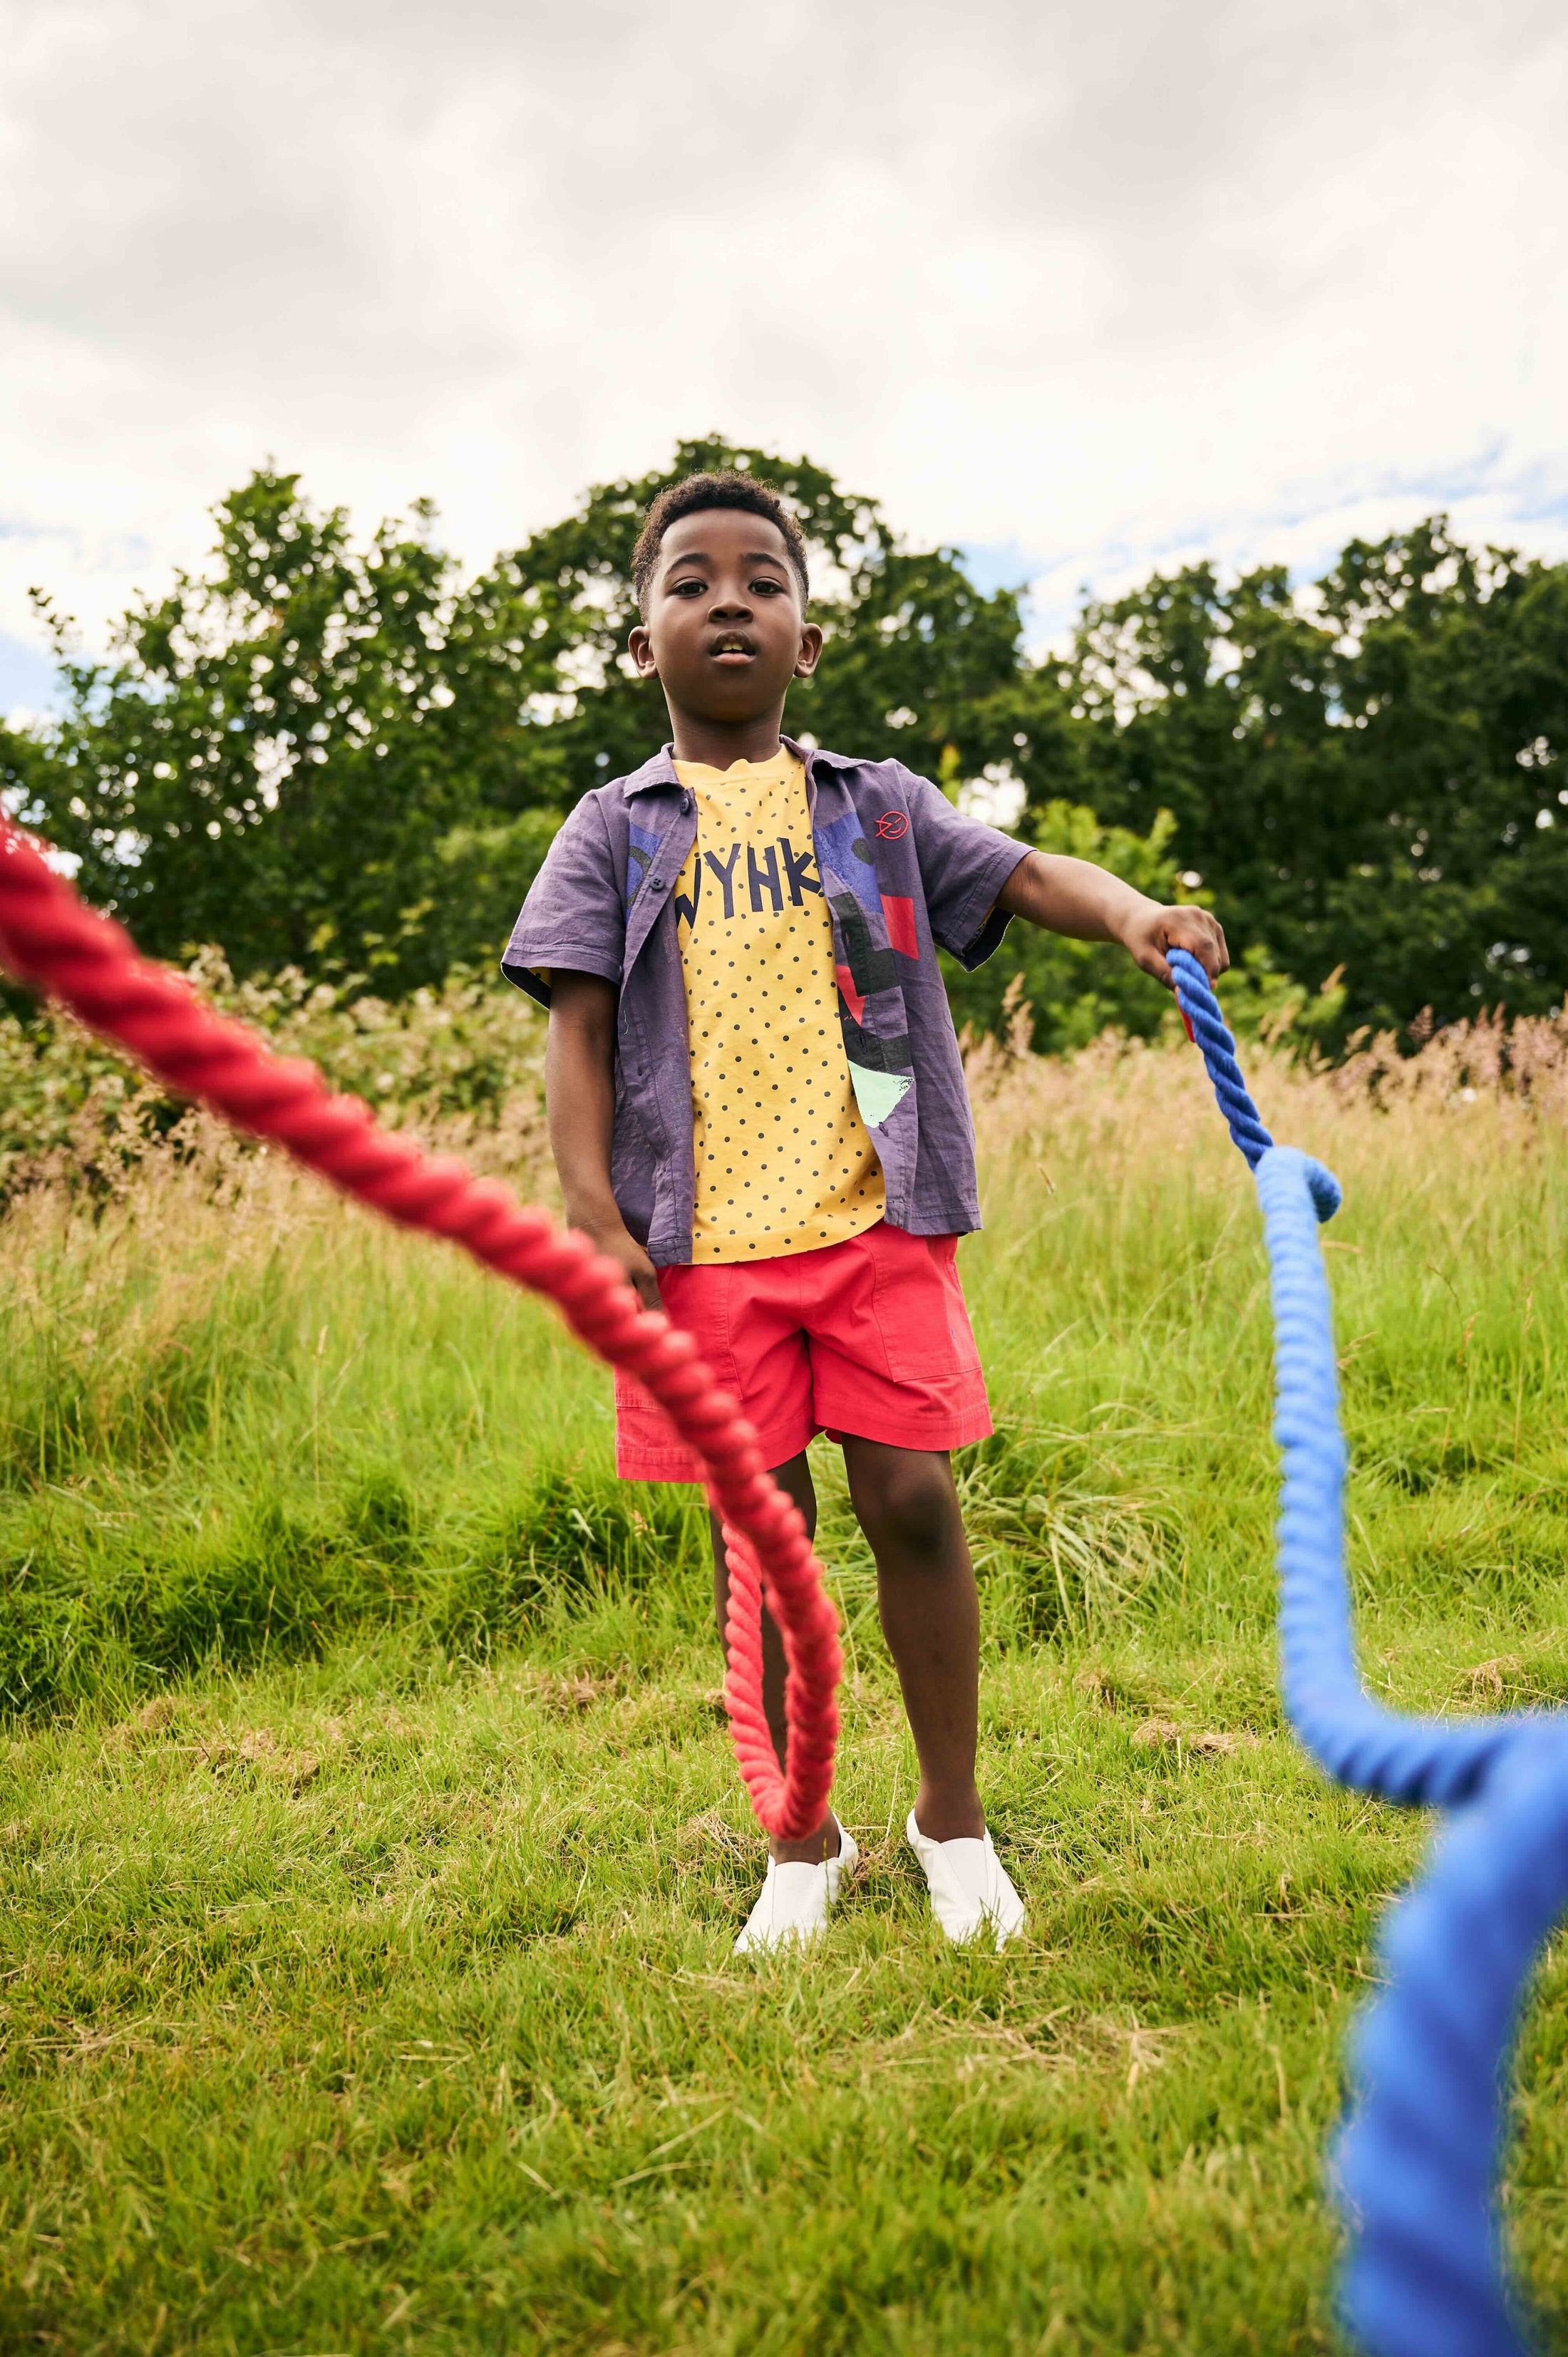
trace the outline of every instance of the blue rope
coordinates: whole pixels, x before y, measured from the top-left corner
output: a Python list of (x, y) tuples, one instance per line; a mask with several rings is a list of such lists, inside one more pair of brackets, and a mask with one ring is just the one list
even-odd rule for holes
[(1316, 1229), (1340, 1203), (1338, 1182), (1308, 1156), (1273, 1145), (1245, 1087), (1218, 1001), (1195, 957), (1171, 951), (1178, 1003), (1200, 1048), (1232, 1137), (1253, 1170), (1263, 1218), (1275, 1328), (1276, 1436), (1283, 1458), (1279, 1543), (1283, 1690), (1287, 1716), (1308, 1751), (1340, 1782), (1406, 1805), (1435, 1805), (1455, 1811), (1423, 1878), (1389, 1916), (1379, 1947), (1388, 1986), (1363, 2016), (1353, 2047), (1351, 2115), (1337, 2146), (1333, 2182), (1350, 2240), (1341, 2294), (1348, 2325), (1375, 2357), (1526, 2357), (1519, 2316), (1506, 2282), (1498, 2207), (1506, 2066), (1532, 1963), (1568, 1900), (1568, 1715), (1519, 1715), (1458, 1722), (1404, 1717), (1369, 1699), (1357, 1674), (1345, 1565), (1343, 1493), (1347, 1459), (1340, 1426), (1329, 1291)]

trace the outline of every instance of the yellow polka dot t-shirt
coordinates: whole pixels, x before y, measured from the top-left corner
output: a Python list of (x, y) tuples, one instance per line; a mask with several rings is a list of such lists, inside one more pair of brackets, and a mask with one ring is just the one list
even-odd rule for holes
[(770, 762), (736, 762), (726, 772), (696, 763), (676, 763), (677, 777), (696, 800), (698, 834), (675, 887), (674, 902), (686, 993), (695, 1154), (694, 1264), (760, 1260), (833, 1243), (874, 1225), (885, 1213), (884, 1182), (875, 1148), (855, 1103), (839, 1017), (830, 919), (815, 866), (803, 764), (783, 748)]

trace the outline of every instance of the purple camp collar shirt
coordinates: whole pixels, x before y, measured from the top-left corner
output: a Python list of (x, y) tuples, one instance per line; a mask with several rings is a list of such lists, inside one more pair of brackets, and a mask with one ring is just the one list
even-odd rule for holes
[[(970, 970), (992, 954), (1006, 929), (997, 896), (1029, 847), (955, 810), (937, 787), (896, 761), (864, 761), (785, 741), (804, 764), (815, 861), (750, 864), (751, 894), (823, 895), (830, 916), (843, 1035), (857, 1103), (882, 1165), (888, 1222), (915, 1234), (961, 1233), (980, 1227), (972, 1123), (951, 1016), (935, 951), (941, 947)], [(691, 1261), (695, 1178), (686, 998), (672, 889), (697, 834), (695, 798), (679, 780), (669, 745), (635, 772), (586, 792), (564, 822), (521, 911), (501, 963), (505, 975), (546, 1007), (552, 968), (596, 974), (619, 988), (611, 1166), (612, 1191), (628, 1227), (660, 1266)]]

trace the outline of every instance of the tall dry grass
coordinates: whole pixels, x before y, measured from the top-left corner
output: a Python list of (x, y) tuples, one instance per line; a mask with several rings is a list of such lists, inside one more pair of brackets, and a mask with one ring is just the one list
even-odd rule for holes
[[(87, 1693), (97, 1677), (161, 1677), (214, 1649), (314, 1645), (356, 1614), (407, 1616), (480, 1651), (540, 1607), (542, 1578), (515, 1569), (529, 1512), (555, 1526), (561, 1483), (587, 1503), (565, 1591), (640, 1558), (632, 1506), (610, 1472), (608, 1383), (544, 1312), (428, 1240), (395, 1233), (197, 1113), (152, 1131), (96, 1190), (38, 1169), (0, 1223), (8, 1281), (0, 1308), (0, 1527), (16, 1668), (4, 1691), (12, 1708)], [(1065, 1060), (1030, 1055), (1024, 1025), (969, 1050), (987, 1225), (965, 1248), (964, 1268), (1000, 1428), (960, 1469), (997, 1643), (1171, 1612), (1262, 1631), (1271, 1615), (1270, 1323), (1251, 1191), (1189, 1049), (1105, 1039)], [(1402, 1060), (1376, 1041), (1340, 1069), (1312, 1066), (1275, 1042), (1248, 1051), (1254, 1091), (1276, 1135), (1321, 1154), (1347, 1182), (1348, 1204), (1326, 1242), (1336, 1283), (1369, 1604), (1399, 1587), (1370, 1577), (1381, 1550), (1427, 1593), (1496, 1599), (1562, 1546), (1557, 1515), (1568, 1028), (1480, 1024), (1432, 1040)], [(551, 1192), (533, 1075), (502, 1099), (421, 1124), (537, 1200)], [(826, 1457), (824, 1541), (852, 1626), (873, 1630), (874, 1571)], [(660, 1515), (692, 1542), (680, 1577), (701, 1594), (701, 1527), (683, 1501)]]

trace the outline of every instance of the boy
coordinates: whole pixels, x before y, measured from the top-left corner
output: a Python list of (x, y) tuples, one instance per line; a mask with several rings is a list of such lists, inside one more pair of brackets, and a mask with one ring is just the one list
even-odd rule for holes
[[(628, 643), (638, 670), (661, 683), (673, 743), (631, 775), (587, 792), (566, 819), (519, 917), (502, 970), (549, 1009), (546, 1103), (566, 1216), (695, 1342), (760, 1435), (766, 1464), (815, 1528), (807, 1444), (822, 1429), (843, 1446), (853, 1507), (876, 1559), (880, 1611), (918, 1757), (919, 1786), (906, 1829), (948, 1938), (1005, 1940), (1023, 1926), (1024, 1907), (993, 1847), (976, 1787), (979, 1608), (949, 1456), (993, 1428), (954, 1260), (958, 1234), (979, 1227), (972, 1123), (936, 944), (972, 969), (993, 951), (1013, 914), (1074, 938), (1116, 941), (1168, 986), (1167, 947), (1188, 947), (1214, 977), (1229, 963), (1219, 926), (1199, 909), (1161, 907), (1087, 862), (1043, 855), (969, 817), (899, 764), (804, 750), (779, 735), (789, 683), (814, 673), (823, 634), (807, 617), (808, 558), (798, 523), (771, 488), (743, 475), (708, 474), (672, 485), (651, 506), (633, 561), (640, 619)], [(814, 1937), (857, 1848), (831, 1811), (805, 1841), (774, 1842), (763, 1888), (736, 1952)], [(628, 1480), (700, 1480), (700, 1465), (640, 1387), (617, 1378), (617, 1470)], [(782, 1645), (769, 1622), (764, 1660), (769, 1724), (784, 1758)], [(724, 1627), (727, 1570), (714, 1518), (715, 1603)]]

